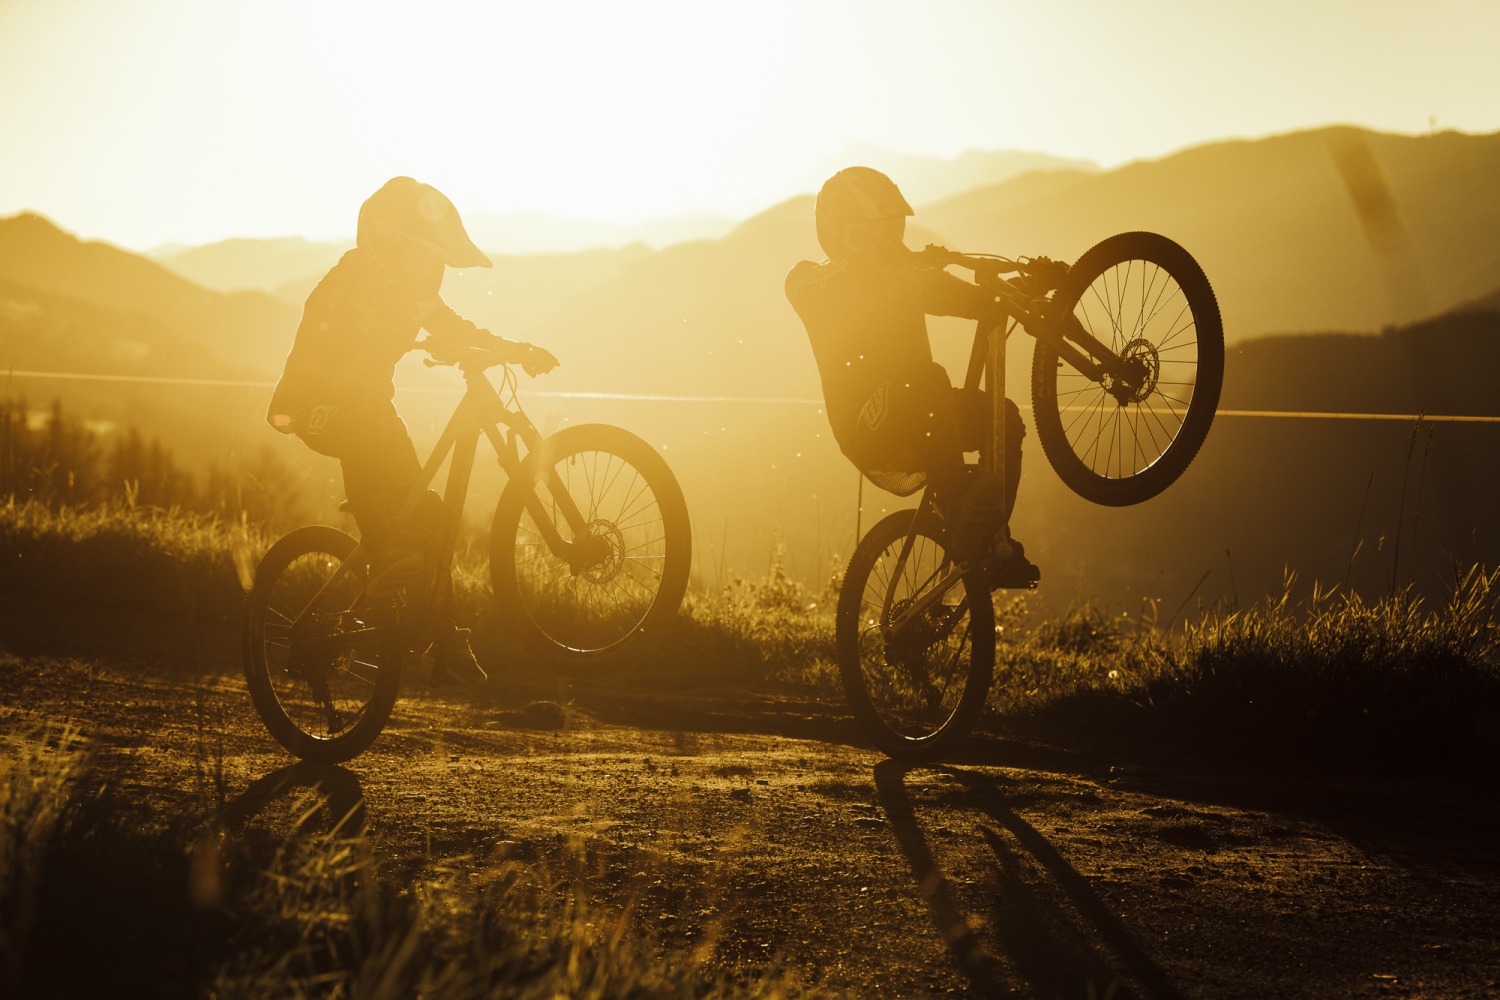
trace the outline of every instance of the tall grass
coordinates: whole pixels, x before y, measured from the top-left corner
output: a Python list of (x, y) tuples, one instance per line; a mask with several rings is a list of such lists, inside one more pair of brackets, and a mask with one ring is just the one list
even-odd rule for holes
[(1088, 736), (1177, 745), (1261, 760), (1314, 759), (1383, 764), (1457, 762), (1494, 754), (1500, 701), (1500, 572), (1473, 568), (1455, 578), (1447, 602), (1432, 607), (1410, 588), (1377, 600), (1316, 587), (1305, 602), (1293, 601), (1294, 579), (1289, 576), (1282, 593), (1240, 610), (1217, 609), (1169, 634), (1149, 618), (1107, 615), (1092, 605), (1076, 606), (1059, 618), (1019, 629), (1015, 641), (1002, 646), (991, 703), (1004, 717), (1044, 731), (1055, 726)]
[(60, 724), (28, 739), (13, 733), (6, 737), (0, 768), (0, 983), (17, 981), (29, 949), (29, 940), (45, 873), (47, 849), (80, 774), (82, 759), (78, 729)]
[(1293, 607), (1285, 594), (1242, 612), (1214, 617), (1187, 628), (1183, 641), (1183, 669), (1149, 687), (1152, 698), (1166, 702), (1180, 718), (1212, 720), (1212, 730), (1200, 723), (1192, 727), (1201, 736), (1291, 747), (1301, 755), (1359, 761), (1445, 760), (1487, 747), (1494, 706), (1500, 705), (1500, 572), (1473, 568), (1454, 579), (1447, 603), (1434, 608), (1408, 587), (1373, 602), (1354, 593), (1315, 591), (1302, 607)]
[(834, 659), (833, 622), (843, 572), (835, 559), (824, 585), (815, 589), (806, 586), (786, 573), (784, 546), (776, 545), (766, 576), (757, 581), (729, 572), (727, 584), (715, 592), (689, 594), (686, 604), (689, 625), (681, 633), (675, 656), (691, 664), (715, 663), (719, 676), (749, 680), (772, 680), (806, 685), (827, 693), (837, 688), (837, 670)]
[[(639, 927), (628, 907), (613, 909), (596, 901), (579, 866), (564, 858), (551, 863), (504, 860), (472, 865), (473, 859), (450, 859), (427, 868), (417, 879), (403, 884), (383, 879), (364, 839), (319, 835), (284, 844), (240, 902), (253, 932), (240, 935), (247, 947), (219, 971), (212, 991), (222, 997), (343, 995), (374, 998), (423, 996), (549, 998), (632, 997), (783, 997), (809, 994), (792, 978), (773, 969), (751, 970), (738, 983), (707, 967), (711, 949), (665, 946)], [(581, 844), (565, 849), (581, 855)]]
[(357, 822), (316, 829), (326, 802), (312, 791), (282, 803), (294, 818), (285, 832), (234, 826), (206, 800), (165, 817), (115, 794), (89, 772), (76, 729), (68, 727), (10, 739), (0, 778), (0, 995), (34, 995), (405, 998), (410, 997), (790, 997), (814, 995), (789, 974), (770, 966), (728, 974), (712, 967), (712, 941), (666, 945), (635, 919), (628, 905), (599, 903), (580, 841), (569, 842), (552, 860), (447, 858), (404, 876), (385, 872)]
[(198, 615), (238, 616), (248, 575), (266, 546), (260, 531), (246, 522), (227, 522), (215, 516), (139, 505), (124, 501), (85, 506), (53, 508), (39, 501), (0, 501), (0, 592), (72, 602), (95, 603), (181, 615), (185, 610)]
[[(1262, 758), (1328, 757), (1352, 760), (1438, 760), (1493, 748), (1500, 704), (1500, 640), (1497, 635), (1500, 572), (1473, 568), (1455, 578), (1449, 599), (1433, 606), (1409, 587), (1379, 599), (1315, 587), (1308, 599), (1296, 600), (1291, 576), (1282, 593), (1242, 608), (1216, 607), (1172, 629), (1160, 624), (1150, 603), (1135, 617), (1082, 603), (1046, 620), (1035, 620), (1019, 599), (998, 606), (997, 669), (989, 706), (1001, 725), (1030, 729), (1064, 740), (1116, 739), (1168, 742)], [(250, 525), (124, 504), (78, 510), (15, 502), (0, 505), (0, 594), (63, 595), (70, 601), (144, 607), (165, 614), (211, 614), (232, 622), (266, 539)], [(760, 581), (733, 576), (719, 591), (690, 595), (675, 635), (654, 665), (656, 673), (726, 682), (794, 684), (826, 699), (840, 698), (833, 644), (833, 614), (840, 582), (836, 569), (822, 588), (809, 588), (789, 577), (776, 557)], [(487, 567), (479, 548), (461, 552), (454, 574), (459, 618), (485, 628), (493, 622)]]

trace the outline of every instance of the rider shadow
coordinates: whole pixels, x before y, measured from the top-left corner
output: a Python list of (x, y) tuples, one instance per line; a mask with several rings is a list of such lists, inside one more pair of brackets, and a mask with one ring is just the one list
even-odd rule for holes
[[(959, 781), (972, 798), (972, 807), (996, 823), (1004, 833), (986, 828), (983, 836), (998, 865), (990, 889), (989, 933), (976, 932), (922, 831), (904, 781), (912, 766), (886, 759), (873, 771), (877, 794), (937, 930), (976, 994), (997, 995), (1011, 992), (1019, 975), (1037, 996), (1109, 996), (1118, 1000), (1135, 997), (1175, 1000), (1183, 996), (1081, 874), (1044, 837), (1006, 804), (1004, 792), (990, 777), (949, 767), (939, 769)], [(1061, 892), (1047, 892), (1036, 876), (1048, 874)]]
[[(361, 784), (354, 773), (340, 766), (300, 761), (270, 773), (252, 783), (247, 789), (224, 806), (224, 820), (231, 830), (241, 830), (277, 803), (297, 804), (300, 810), (293, 833), (297, 834), (322, 833), (341, 839), (360, 838), (366, 830), (367, 811)], [(304, 807), (307, 802), (321, 802), (320, 806)]]

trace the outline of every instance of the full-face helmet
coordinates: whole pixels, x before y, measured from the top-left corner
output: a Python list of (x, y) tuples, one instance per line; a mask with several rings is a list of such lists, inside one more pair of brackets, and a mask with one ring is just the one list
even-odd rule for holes
[(404, 176), (391, 179), (363, 203), (358, 216), (357, 245), (378, 251), (398, 241), (430, 251), (449, 267), (492, 267), (491, 261), (470, 239), (452, 202), (434, 187)]
[(885, 239), (900, 239), (904, 233), (905, 218), (915, 213), (894, 182), (884, 173), (869, 167), (855, 166), (840, 171), (825, 181), (817, 196), (815, 210), (817, 237), (824, 252), (834, 259), (847, 256)]

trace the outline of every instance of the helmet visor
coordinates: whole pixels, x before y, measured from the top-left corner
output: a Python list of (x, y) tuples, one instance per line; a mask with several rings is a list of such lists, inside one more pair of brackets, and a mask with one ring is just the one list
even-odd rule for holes
[(457, 210), (448, 198), (435, 188), (406, 177), (398, 177), (391, 180), (365, 202), (360, 211), (358, 241), (363, 246), (392, 236), (429, 251), (451, 267), (491, 267), (492, 263), (467, 234)]
[(492, 262), (477, 246), (468, 235), (458, 212), (449, 199), (436, 189), (424, 184), (416, 200), (414, 219), (402, 221), (391, 228), (413, 242), (438, 254), (447, 266), (458, 268), (471, 267), (492, 267)]

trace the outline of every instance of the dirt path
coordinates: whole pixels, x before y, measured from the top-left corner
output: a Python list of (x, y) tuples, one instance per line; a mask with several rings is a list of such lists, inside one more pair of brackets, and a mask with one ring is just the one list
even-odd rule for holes
[(39, 629), (12, 617), (0, 643), (0, 726), (11, 732), (59, 716), (81, 723), (100, 774), (167, 811), (214, 798), (240, 823), (273, 813), (301, 789), (316, 788), (338, 812), (363, 800), (366, 829), (386, 865), (485, 864), (496, 855), (550, 857), (572, 850), (617, 897), (670, 939), (712, 943), (716, 962), (729, 966), (779, 957), (802, 977), (863, 996), (1205, 997), (1484, 996), (1500, 993), (1500, 806), (1491, 792), (1462, 781), (1285, 771), (1270, 773), (1103, 757), (986, 734), (968, 759), (946, 767), (904, 768), (860, 747), (840, 709), (793, 693), (575, 682), (502, 674), (481, 690), (446, 696), (412, 686), (375, 748), (343, 769), (292, 768), (249, 710), (231, 632), (162, 641), (147, 628)]

